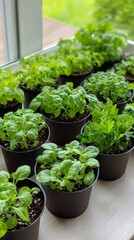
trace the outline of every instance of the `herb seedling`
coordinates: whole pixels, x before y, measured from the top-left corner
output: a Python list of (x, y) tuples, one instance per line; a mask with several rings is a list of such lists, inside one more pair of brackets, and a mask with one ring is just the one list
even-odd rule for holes
[(61, 121), (67, 121), (71, 119), (74, 119), (78, 114), (81, 115), (86, 112), (88, 112), (88, 108), (91, 103), (92, 106), (93, 102), (95, 104), (97, 100), (95, 97), (96, 96), (88, 95), (82, 86), (80, 86), (74, 89), (71, 84), (67, 84), (69, 85), (62, 85), (60, 86), (56, 89), (49, 87), (44, 87), (42, 92), (34, 98), (31, 102), (29, 106), (32, 110), (36, 111), (41, 109), (42, 110), (44, 114), (49, 114), (49, 115), (51, 119), (55, 119), (59, 117)]
[(97, 147), (92, 146), (88, 146), (90, 147), (85, 148), (80, 145), (78, 141), (75, 140), (65, 145), (65, 148), (62, 149), (53, 143), (47, 143), (42, 145), (45, 150), (42, 155), (38, 156), (37, 161), (40, 167), (41, 171), (37, 175), (37, 180), (47, 187), (61, 191), (66, 191), (70, 192), (85, 188), (94, 182), (95, 176), (94, 169), (99, 167), (99, 162), (95, 159), (99, 152)]
[(46, 125), (42, 118), (42, 115), (39, 113), (35, 113), (30, 109), (20, 109), (15, 112), (10, 112), (6, 114), (5, 114), (3, 118), (0, 118), (0, 139), (1, 145), (5, 146), (11, 150), (19, 150), (26, 151), (30, 149), (35, 148), (41, 144), (39, 140), (39, 136), (42, 130), (46, 128)]
[(23, 103), (24, 101), (24, 93), (19, 87), (19, 81), (15, 79), (15, 77), (13, 73), (11, 73), (10, 69), (6, 69), (2, 70), (0, 68), (0, 105), (7, 105), (9, 101), (10, 102), (13, 102), (11, 101), (15, 100), (20, 103)]
[(109, 98), (106, 103), (106, 104), (101, 103), (96, 109), (92, 109), (91, 112), (92, 117), (92, 121), (89, 121), (83, 130), (83, 131), (80, 135), (79, 133), (78, 139), (80, 140), (81, 144), (89, 145), (91, 144), (97, 147), (98, 147), (100, 153), (110, 153), (115, 154), (121, 152), (123, 152), (128, 149), (132, 147), (132, 139), (134, 138), (133, 129), (133, 116), (128, 113), (127, 111), (122, 113), (123, 114), (118, 115), (118, 111), (115, 104), (114, 106), (112, 102)]
[(108, 72), (98, 72), (94, 74), (92, 74), (92, 76), (85, 80), (83, 84), (84, 89), (90, 94), (91, 93), (95, 95), (99, 100), (106, 101), (108, 97), (111, 101), (112, 99), (113, 103), (123, 102), (129, 99), (132, 95), (131, 91), (129, 87), (129, 83), (125, 80), (124, 76), (120, 75), (117, 74), (111, 71), (106, 71)]
[(28, 208), (32, 203), (32, 198), (34, 194), (38, 194), (40, 191), (40, 189), (36, 187), (30, 188), (27, 186), (19, 187), (19, 182), (24, 180), (29, 176), (30, 172), (30, 167), (26, 165), (22, 165), (24, 166), (19, 167), (15, 172), (10, 175), (8, 172), (4, 171), (0, 171), (0, 238), (4, 236), (8, 230), (10, 230), (15, 229), (15, 228), (18, 224), (20, 220), (29, 223), (30, 221), (29, 213)]

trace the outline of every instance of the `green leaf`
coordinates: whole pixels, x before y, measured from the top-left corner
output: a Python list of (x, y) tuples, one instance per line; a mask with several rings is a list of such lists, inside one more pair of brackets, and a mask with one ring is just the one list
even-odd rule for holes
[(62, 174), (66, 175), (68, 171), (73, 163), (72, 160), (68, 159), (67, 160), (63, 160), (60, 164), (60, 170)]
[(95, 174), (92, 172), (88, 172), (84, 178), (84, 183), (88, 186), (93, 183), (93, 182), (95, 179)]
[(7, 226), (8, 229), (12, 229), (16, 227), (17, 223), (18, 223), (17, 220), (16, 216), (10, 216), (6, 222), (5, 222)]
[(93, 146), (89, 146), (87, 147), (83, 150), (83, 154), (86, 153), (87, 153), (89, 158), (92, 158), (97, 156), (99, 152), (99, 149), (97, 147)]
[(40, 188), (36, 187), (33, 187), (31, 190), (31, 194), (34, 195), (32, 194), (37, 194), (41, 191)]
[(19, 199), (23, 202), (28, 205), (30, 205), (32, 202), (31, 190), (26, 186), (22, 187), (21, 187), (18, 194), (18, 199)]
[(91, 159), (88, 159), (85, 161), (88, 166), (92, 168), (96, 168), (99, 167), (100, 163), (99, 165), (99, 161), (93, 158), (89, 158)]
[(6, 234), (7, 230), (7, 226), (4, 222), (0, 221), (0, 238), (1, 238)]
[(39, 181), (39, 182), (44, 184), (49, 183), (51, 178), (50, 174), (50, 170), (46, 169), (47, 170), (44, 170), (38, 173), (36, 177), (37, 181)]
[(31, 170), (30, 167), (31, 166), (25, 165), (18, 167), (16, 171), (15, 172), (11, 174), (14, 180), (19, 181), (26, 179), (30, 174)]
[(0, 171), (0, 186), (7, 182), (8, 182), (9, 178), (10, 178), (10, 174), (8, 172), (4, 171)]
[(51, 150), (57, 149), (57, 145), (54, 143), (46, 143), (42, 144), (42, 146), (44, 149)]
[(22, 205), (20, 206), (17, 208), (18, 207), (13, 207), (13, 208), (15, 212), (23, 221), (28, 222), (30, 221), (29, 216), (28, 209), (26, 205)]

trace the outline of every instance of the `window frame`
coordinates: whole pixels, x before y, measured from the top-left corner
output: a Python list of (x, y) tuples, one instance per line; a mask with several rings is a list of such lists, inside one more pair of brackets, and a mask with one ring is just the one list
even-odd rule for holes
[(1, 11), (3, 28), (4, 40), (4, 51), (5, 63), (1, 66), (7, 65), (15, 61), (17, 61), (21, 58), (39, 51), (42, 50), (42, 0), (0, 0), (0, 7)]

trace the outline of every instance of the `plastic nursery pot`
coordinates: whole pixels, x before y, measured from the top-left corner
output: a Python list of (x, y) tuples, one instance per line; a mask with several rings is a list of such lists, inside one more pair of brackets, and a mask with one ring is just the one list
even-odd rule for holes
[(22, 108), (22, 104), (20, 103), (16, 103), (15, 105), (1, 108), (0, 106), (0, 117), (1, 117), (5, 116), (3, 115), (11, 111), (13, 112), (17, 111), (17, 110)]
[(124, 108), (126, 105), (127, 104), (130, 102), (131, 102), (131, 99), (133, 102), (134, 96), (134, 90), (131, 90), (132, 95), (131, 95), (130, 99), (126, 100), (128, 101), (117, 103), (118, 113), (121, 114), (124, 109)]
[[(2, 152), (3, 154), (7, 169), (8, 169), (9, 173), (15, 172), (18, 167), (22, 165), (29, 165), (31, 169), (31, 173), (30, 176), (33, 176), (34, 174), (34, 167), (36, 160), (37, 157), (42, 154), (43, 150), (44, 150), (41, 145), (34, 149), (29, 151), (12, 151), (6, 148), (1, 145)], [(49, 139), (50, 134), (49, 127), (47, 129), (48, 133), (48, 137), (46, 141), (46, 143)]]
[(121, 177), (122, 177), (125, 172), (129, 158), (133, 148), (132, 148), (126, 152), (119, 154), (114, 155), (106, 154), (99, 153), (97, 157), (98, 160), (100, 164), (100, 170), (99, 179), (106, 180), (115, 180)]
[(61, 122), (53, 120), (50, 119), (45, 116), (44, 117), (46, 122), (50, 129), (50, 141), (56, 143), (58, 145), (64, 146), (67, 143), (71, 142), (71, 141), (76, 139), (76, 136), (80, 133), (81, 129), (86, 122), (88, 121), (90, 114), (87, 115), (87, 116), (82, 119), (78, 121), (66, 122)]
[(86, 70), (86, 72), (74, 74), (69, 76), (63, 75), (62, 74), (59, 78), (60, 85), (62, 84), (66, 84), (66, 82), (73, 82), (73, 87), (75, 88), (81, 85), (82, 81), (88, 77), (89, 76), (90, 76), (93, 71), (92, 68), (88, 73)]
[[(62, 192), (51, 189), (42, 185), (42, 187), (44, 190), (45, 191), (47, 200), (46, 205), (47, 209), (54, 215), (61, 218), (74, 218), (79, 216), (83, 213), (84, 213), (87, 208), (89, 204), (90, 197), (93, 185), (95, 184), (98, 178), (99, 174), (99, 168), (98, 168), (96, 169), (95, 170), (95, 177), (96, 175), (94, 182), (89, 186), (82, 190), (73, 192)], [(35, 166), (35, 173), (36, 175), (36, 170), (37, 164)]]
[(21, 84), (20, 86), (22, 90), (23, 90), (25, 95), (24, 108), (28, 108), (29, 105), (33, 98), (34, 98), (41, 92), (39, 91), (33, 91), (29, 89), (28, 89)]
[(32, 180), (31, 179), (27, 179), (21, 182), (21, 187), (24, 186), (35, 187), (39, 187), (41, 191), (42, 192), (40, 192), (43, 203), (43, 207), (39, 215), (36, 220), (32, 223), (23, 228), (16, 230), (12, 230), (7, 232), (4, 237), (1, 238), (1, 240), (38, 240), (39, 232), (40, 223), (40, 219), (44, 211), (46, 203), (46, 196), (44, 191), (40, 186), (40, 185), (36, 183)]
[(125, 76), (126, 80), (131, 83), (133, 83), (134, 81), (134, 75), (127, 73)]

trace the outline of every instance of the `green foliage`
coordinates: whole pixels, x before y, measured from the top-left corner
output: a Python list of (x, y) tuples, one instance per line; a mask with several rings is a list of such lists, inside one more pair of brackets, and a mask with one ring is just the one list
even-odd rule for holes
[(45, 150), (44, 151), (41, 155), (37, 157), (37, 163), (38, 163), (42, 170), (38, 173), (36, 177), (39, 182), (48, 187), (61, 191), (69, 191), (67, 192), (77, 191), (77, 187), (82, 186), (88, 186), (94, 182), (95, 178), (94, 169), (98, 167), (99, 167), (99, 163), (95, 158), (98, 154), (99, 152), (97, 148), (93, 146), (88, 146), (90, 147), (85, 148), (80, 145), (78, 141), (75, 140), (65, 145), (65, 148), (61, 148), (56, 145), (57, 144), (51, 143), (47, 143), (43, 145), (42, 145)]
[(134, 75), (134, 56), (128, 56), (119, 63), (115, 64), (115, 66), (116, 72), (123, 75), (128, 74)]
[(2, 70), (0, 68), (0, 104), (5, 105), (9, 102), (12, 102), (14, 100), (18, 101), (19, 103), (23, 103), (24, 101), (24, 93), (19, 87), (19, 81), (15, 79), (15, 77), (13, 73), (11, 73), (10, 69), (6, 69)]
[(63, 0), (65, 1), (59, 0), (58, 3), (58, 9), (57, 6), (57, 1), (51, 0), (43, 0), (43, 16), (46, 17), (58, 19), (59, 21), (79, 27), (83, 27), (81, 26), (88, 24), (86, 23), (92, 22), (90, 23), (98, 22), (104, 18), (109, 17), (110, 22), (116, 26), (116, 27), (124, 30), (129, 34), (129, 38), (132, 39), (134, 38), (133, 28), (134, 24), (134, 12), (131, 10), (134, 8), (134, 4), (133, 0), (121, 1), (123, 0), (112, 0), (114, 1), (106, 0), (87, 0), (81, 1), (73, 0)]
[[(56, 78), (59, 76), (58, 69), (58, 64), (57, 64), (53, 61), (48, 62), (50, 63), (45, 63), (45, 56), (37, 55), (36, 57), (32, 57), (28, 59), (24, 60), (21, 60), (22, 67), (23, 68), (15, 73), (16, 77), (16, 78), (21, 84), (25, 86), (29, 89), (35, 91), (41, 91), (42, 87), (47, 86), (56, 86), (57, 82)], [(44, 61), (43, 59), (44, 57)]]
[(85, 80), (83, 84), (84, 89), (90, 94), (91, 93), (95, 95), (99, 99), (105, 101), (109, 98), (113, 101), (113, 103), (123, 102), (129, 99), (129, 97), (130, 99), (132, 94), (130, 89), (129, 88), (129, 84), (122, 75), (117, 74), (111, 71), (106, 71), (108, 72), (98, 72), (94, 74), (92, 74), (92, 76)]
[(106, 18), (98, 23), (90, 23), (76, 32), (75, 37), (82, 45), (83, 48), (90, 49), (94, 52), (96, 52), (102, 55), (104, 59), (104, 62), (112, 61), (113, 62), (118, 60), (122, 57), (123, 53), (123, 48), (127, 46), (127, 34), (124, 32), (120, 30), (115, 28)]
[(39, 188), (29, 188), (28, 186), (24, 186), (20, 188), (18, 186), (18, 182), (21, 181), (25, 180), (30, 174), (30, 167), (26, 165), (22, 165), (24, 166), (19, 167), (16, 171), (10, 175), (8, 172), (4, 171), (0, 171), (0, 238), (4, 236), (8, 230), (14, 229), (17, 225), (19, 223), (20, 219), (25, 222), (29, 223), (30, 219), (29, 215), (28, 208), (32, 203), (32, 198), (33, 194), (37, 194), (40, 190)]
[(126, 150), (129, 146), (131, 142), (132, 138), (134, 138), (133, 128), (134, 120), (133, 116), (131, 115), (126, 111), (119, 115), (115, 104), (114, 106), (112, 102), (108, 99), (106, 104), (101, 103), (98, 108), (99, 109), (93, 109), (91, 113), (92, 115), (92, 121), (88, 122), (83, 131), (78, 137), (78, 138), (82, 144), (90, 145), (91, 144), (97, 147), (101, 153), (112, 153), (120, 151), (122, 152)]
[(73, 88), (71, 84), (69, 82), (68, 84), (60, 86), (56, 89), (49, 87), (44, 87), (42, 92), (35, 97), (31, 102), (29, 106), (33, 111), (43, 111), (44, 114), (49, 114), (50, 119), (55, 119), (59, 117), (61, 121), (67, 121), (71, 119), (73, 119), (77, 116), (89, 111), (91, 109), (98, 103), (98, 99), (93, 95), (87, 94), (83, 87), (81, 86), (76, 87), (78, 88)]
[(23, 150), (23, 151), (34, 148), (40, 145), (39, 139), (39, 135), (42, 129), (46, 127), (46, 125), (42, 118), (42, 115), (39, 113), (35, 113), (30, 109), (20, 109), (15, 112), (10, 112), (6, 114), (5, 114), (3, 118), (0, 118), (0, 139), (2, 146), (5, 142), (7, 147), (8, 146), (10, 150)]
[(95, 0), (95, 4), (94, 11), (93, 15), (95, 20), (99, 21), (104, 18), (109, 17), (109, 20), (114, 26), (126, 31), (129, 35), (129, 39), (133, 39), (134, 37), (133, 31), (134, 19), (134, 12), (131, 10), (134, 8), (134, 4), (133, 0), (121, 1), (123, 0), (115, 0), (111, 1), (107, 0)]
[(103, 62), (103, 58), (101, 54), (95, 52), (90, 49), (83, 49), (83, 47), (81, 47), (81, 45), (75, 38), (71, 40), (60, 40), (58, 44), (58, 48), (57, 52), (58, 60), (61, 59), (67, 64), (68, 68), (68, 73), (61, 72), (60, 75), (71, 75), (75, 73), (89, 72), (94, 66), (101, 66)]

